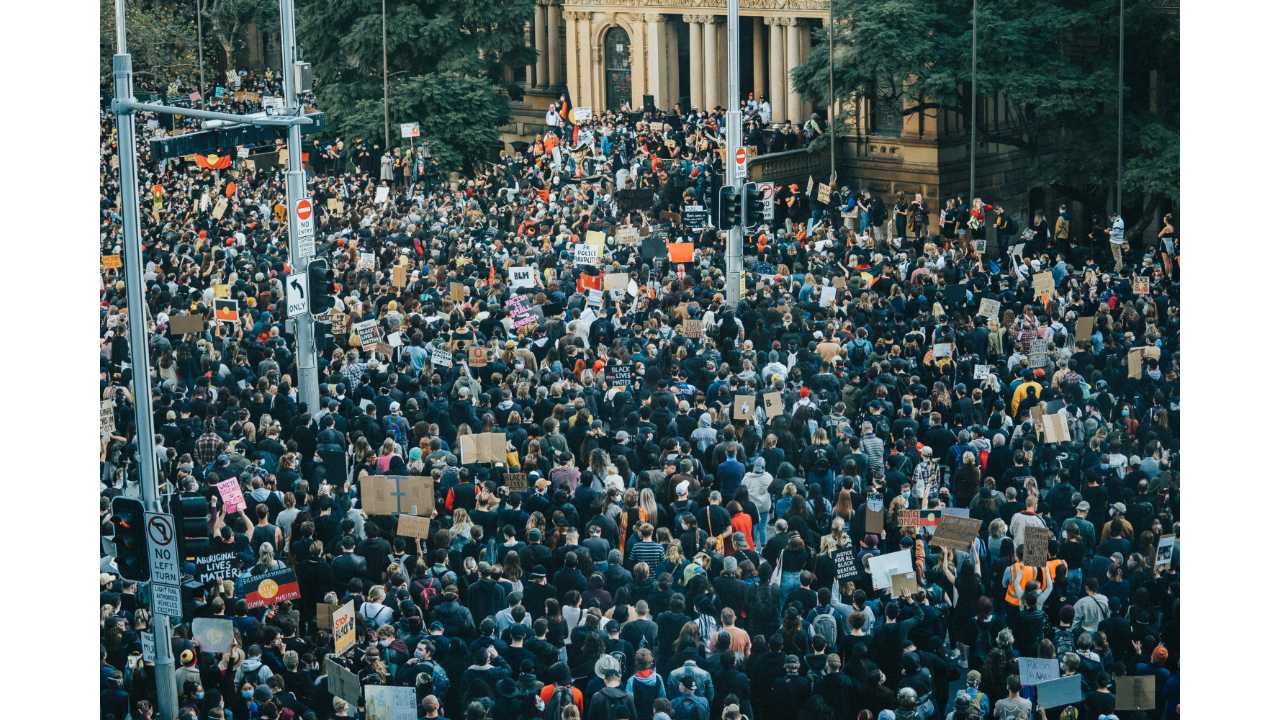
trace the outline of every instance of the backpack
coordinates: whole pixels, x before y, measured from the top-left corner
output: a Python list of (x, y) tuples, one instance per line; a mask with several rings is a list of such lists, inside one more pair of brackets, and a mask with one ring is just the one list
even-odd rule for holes
[(1068, 652), (1073, 652), (1075, 639), (1073, 630), (1070, 628), (1056, 628), (1053, 633), (1052, 641), (1055, 647), (1055, 651), (1059, 657)]
[(825, 611), (815, 617), (810, 626), (810, 637), (821, 635), (827, 641), (827, 647), (836, 647), (839, 631), (839, 626), (835, 616), (832, 614), (830, 606)]
[(566, 704), (573, 704), (573, 699), (571, 689), (567, 687), (557, 687), (553, 692), (547, 703), (545, 703), (543, 714), (543, 720), (561, 720), (562, 716), (562, 711)]
[(425, 613), (431, 607), (431, 603), (434, 598), (440, 594), (439, 581), (431, 579), (431, 581), (424, 585), (421, 590), (420, 597), (420, 606)]
[(397, 417), (392, 415), (387, 415), (383, 417), (383, 428), (386, 435), (394, 440), (397, 444), (403, 447), (405, 440), (404, 434)]
[(628, 695), (614, 696), (606, 695), (606, 708), (608, 720), (635, 720), (632, 713), (627, 706)]

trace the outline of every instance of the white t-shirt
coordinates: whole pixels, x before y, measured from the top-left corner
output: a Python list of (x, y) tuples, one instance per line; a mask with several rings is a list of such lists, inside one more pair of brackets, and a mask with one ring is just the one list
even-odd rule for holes
[(1112, 221), (1110, 240), (1111, 244), (1124, 244), (1125, 240), (1124, 234), (1125, 230), (1123, 218), (1118, 216)]

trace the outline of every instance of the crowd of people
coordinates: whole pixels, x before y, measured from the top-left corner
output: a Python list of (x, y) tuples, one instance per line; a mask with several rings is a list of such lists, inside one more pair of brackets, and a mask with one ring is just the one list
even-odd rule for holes
[[(607, 113), (575, 123), (565, 106), (553, 128), (526, 148), (451, 180), (424, 151), (391, 153), (367, 141), (317, 140), (309, 149), (308, 187), (316, 214), (317, 253), (333, 268), (333, 309), (317, 320), (319, 408), (303, 404), (284, 282), (290, 272), (283, 171), (262, 162), (209, 170), (185, 159), (154, 162), (141, 145), (142, 251), (151, 367), (130, 364), (122, 271), (104, 262), (101, 293), (101, 399), (110, 403), (102, 435), (101, 717), (153, 717), (156, 666), (142, 654), (151, 619), (138, 590), (112, 563), (110, 498), (138, 493), (131, 376), (151, 374), (156, 458), (163, 495), (208, 497), (213, 551), (228, 558), (227, 571), (205, 582), (191, 557), (186, 616), (173, 622), (180, 719), (369, 718), (364, 700), (333, 689), (332, 662), (370, 686), (412, 687), (416, 717), (462, 720), (1024, 719), (1176, 718), (1179, 700), (1179, 243), (1170, 217), (1151, 246), (1125, 236), (1122, 220), (1078, 229), (1064, 206), (1052, 228), (1039, 213), (1021, 230), (984, 201), (952, 197), (931, 210), (925, 198), (834, 188), (825, 202), (803, 180), (780, 185), (773, 223), (747, 230), (740, 302), (725, 302), (724, 238), (688, 207), (712, 208), (724, 173), (722, 112)], [(363, 485), (372, 476), (429, 476), (434, 496), (427, 537), (403, 536), (397, 516), (366, 512)], [(122, 257), (114, 117), (101, 117), (101, 254)], [(1018, 671), (1022, 659), (1053, 660), (1062, 677), (1080, 675), (1080, 699), (1047, 708)], [(256, 608), (235, 579), (291, 569), (298, 597)], [(318, 607), (355, 607), (356, 647), (336, 656), (333, 626)], [(931, 542), (938, 516), (980, 519), (975, 538), (960, 545)], [(1117, 710), (1120, 680), (1154, 675), (1154, 696), (1142, 711)], [(200, 646), (196, 619), (228, 619), (235, 631), (225, 651)], [(463, 448), (480, 432), (505, 436), (499, 459), (480, 463)], [(877, 574), (877, 559), (904, 550), (910, 561), (889, 586)], [(237, 479), (246, 507), (230, 513), (216, 484)], [(1047, 561), (1027, 564), (1038, 529), (1048, 530)], [(203, 329), (174, 334), (174, 321), (202, 314)], [(140, 116), (142, 138), (169, 130)]]

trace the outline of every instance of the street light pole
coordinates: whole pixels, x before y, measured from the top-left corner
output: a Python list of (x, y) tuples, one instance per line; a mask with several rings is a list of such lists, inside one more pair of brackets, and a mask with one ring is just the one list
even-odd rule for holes
[(1124, 0), (1120, 0), (1119, 35), (1118, 88), (1118, 116), (1117, 139), (1117, 155), (1116, 214), (1122, 216), (1122, 190), (1121, 186), (1123, 162), (1123, 133), (1124, 111), (1124, 49), (1125, 33), (1124, 26), (1125, 4)]
[(977, 119), (976, 115), (977, 103), (977, 86), (976, 79), (977, 57), (977, 0), (973, 0), (971, 18), (971, 32), (972, 36), (971, 57), (971, 108), (969, 120), (970, 130), (969, 175), (969, 186), (968, 199), (971, 204), (975, 196), (976, 180), (976, 139)]
[(829, 184), (834, 188), (836, 181), (836, 138), (834, 122), (834, 55), (835, 51), (834, 44), (834, 0), (829, 2), (828, 31), (828, 54), (829, 58), (828, 69), (828, 127), (829, 139), (830, 173)]
[(203, 100), (206, 87), (205, 82), (203, 52), (203, 41), (202, 20), (204, 0), (196, 0), (197, 12), (198, 50), (198, 61), (201, 99)]
[(382, 0), (382, 50), (384, 93), (384, 151), (390, 153), (389, 128), (389, 92), (387, 50), (387, 29), (386, 0)]
[[(300, 201), (308, 198), (301, 161), (302, 150), (301, 129), (298, 124), (289, 125), (287, 143), (288, 167), (286, 175), (288, 210), (290, 266), (294, 273), (303, 272), (315, 253), (313, 209), (307, 208), (309, 233), (304, 246), (299, 209)], [(295, 320), (296, 351), (299, 376), (298, 387), (308, 414), (314, 416), (319, 410), (319, 390), (316, 348), (314, 338), (314, 321), (309, 309)], [(297, 79), (295, 75), (295, 32), (293, 0), (279, 0), (281, 33), (284, 102), (289, 115), (301, 114), (297, 93)], [(308, 292), (320, 292), (320, 288), (310, 288)]]
[[(130, 358), (134, 395), (135, 431), (142, 496), (146, 511), (161, 513), (155, 453), (149, 355), (147, 346), (146, 303), (143, 274), (137, 187), (138, 187), (134, 110), (118, 104), (114, 107), (117, 124), (121, 202)], [(177, 689), (169, 617), (160, 612), (154, 591), (151, 595), (152, 626), (155, 644), (155, 672), (159, 720), (173, 720), (177, 712)], [(118, 101), (133, 101), (132, 60), (128, 52), (124, 0), (115, 0), (117, 51), (113, 58), (114, 97)]]
[[(726, 183), (740, 193), (743, 183), (743, 173), (739, 171), (736, 158), (737, 152), (742, 146), (742, 121), (740, 107), (739, 40), (739, 0), (727, 0), (728, 62), (728, 111), (726, 115)], [(727, 232), (726, 249), (726, 260), (725, 299), (728, 306), (736, 309), (741, 294), (743, 230), (741, 219), (731, 225)]]

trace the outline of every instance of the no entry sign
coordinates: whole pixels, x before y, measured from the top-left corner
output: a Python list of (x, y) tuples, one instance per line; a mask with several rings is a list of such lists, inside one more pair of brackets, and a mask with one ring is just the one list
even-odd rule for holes
[(304, 221), (310, 219), (312, 215), (312, 204), (309, 198), (299, 199), (296, 205), (296, 211), (298, 219)]
[(735, 162), (740, 167), (744, 167), (747, 156), (746, 149), (743, 147), (739, 147), (735, 153)]

